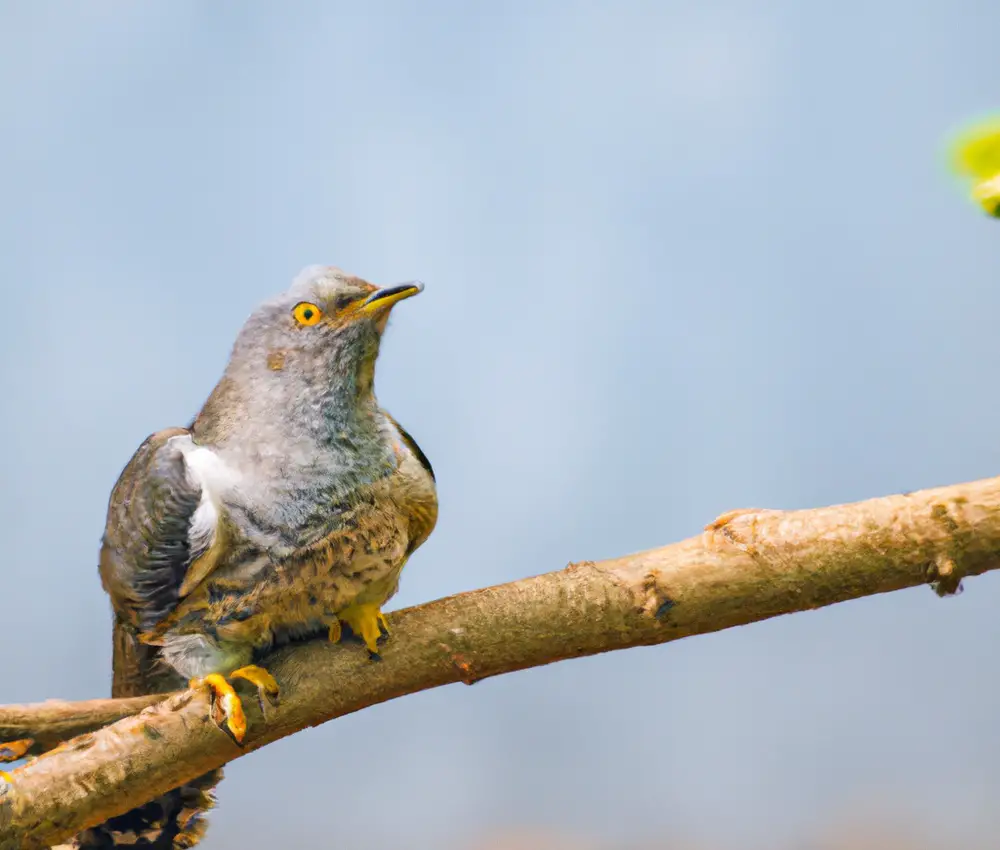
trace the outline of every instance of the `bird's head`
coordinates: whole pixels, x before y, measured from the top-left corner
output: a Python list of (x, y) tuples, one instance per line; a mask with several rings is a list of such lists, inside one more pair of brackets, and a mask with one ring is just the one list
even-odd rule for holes
[(348, 373), (377, 357), (379, 340), (385, 329), (392, 307), (397, 303), (422, 291), (423, 285), (418, 282), (379, 287), (330, 266), (309, 266), (299, 274), (285, 293), (264, 303), (250, 316), (240, 333), (235, 352), (264, 356), (273, 372), (296, 368), (300, 371), (319, 370), (327, 375), (330, 370)]
[(371, 400), (375, 366), (380, 340), (394, 304), (421, 292), (424, 286), (419, 281), (379, 287), (330, 266), (309, 266), (300, 273), (286, 292), (260, 305), (246, 321), (235, 342), (226, 373), (199, 419), (210, 413), (215, 397), (225, 397), (227, 403), (238, 401), (246, 416), (284, 417), (321, 415), (328, 419), (340, 419)]

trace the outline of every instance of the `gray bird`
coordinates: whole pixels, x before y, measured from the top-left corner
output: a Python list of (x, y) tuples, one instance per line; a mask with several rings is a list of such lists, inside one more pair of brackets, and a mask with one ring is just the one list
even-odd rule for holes
[[(240, 702), (227, 678), (244, 678), (256, 684), (263, 698), (277, 696), (277, 682), (255, 661), (277, 642), (321, 632), (338, 641), (345, 622), (374, 654), (386, 623), (380, 609), (396, 591), (403, 565), (433, 530), (438, 514), (433, 468), (414, 440), (376, 401), (372, 382), (380, 343), (392, 305), (423, 290), (416, 282), (381, 289), (330, 266), (305, 268), (286, 293), (258, 307), (239, 333), (223, 376), (190, 426), (159, 431), (145, 440), (122, 473), (111, 494), (99, 570), (114, 607), (113, 695), (119, 697), (172, 690), (190, 684), (211, 687), (224, 726), (240, 742), (247, 727)], [(216, 771), (145, 805), (76, 836), (79, 847), (182, 848), (197, 844), (222, 771)]]

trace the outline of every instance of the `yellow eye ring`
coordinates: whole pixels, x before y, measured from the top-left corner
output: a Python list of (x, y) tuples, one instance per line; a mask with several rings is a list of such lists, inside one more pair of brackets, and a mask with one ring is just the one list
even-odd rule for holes
[(294, 319), (301, 325), (306, 326), (315, 326), (322, 318), (323, 314), (319, 307), (312, 303), (306, 302), (301, 302), (294, 307), (293, 312)]

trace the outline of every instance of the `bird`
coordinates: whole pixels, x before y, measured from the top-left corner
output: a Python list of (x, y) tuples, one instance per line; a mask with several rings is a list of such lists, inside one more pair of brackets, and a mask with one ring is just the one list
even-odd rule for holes
[[(193, 687), (211, 690), (213, 718), (239, 743), (246, 734), (246, 716), (231, 681), (242, 678), (255, 685), (262, 703), (278, 699), (279, 685), (260, 662), (275, 644), (317, 635), (339, 642), (345, 624), (375, 658), (389, 630), (382, 608), (396, 592), (404, 565), (437, 525), (438, 504), (434, 469), (412, 436), (375, 400), (374, 375), (380, 344), (392, 307), (424, 290), (418, 281), (381, 288), (330, 265), (303, 268), (286, 292), (256, 307), (239, 332), (222, 376), (189, 426), (156, 431), (140, 445), (113, 486), (98, 567), (114, 613), (112, 696), (123, 697)], [(75, 847), (87, 848), (127, 847), (166, 850), (195, 846), (204, 833), (222, 770), (216, 770), (133, 810), (75, 836)]]

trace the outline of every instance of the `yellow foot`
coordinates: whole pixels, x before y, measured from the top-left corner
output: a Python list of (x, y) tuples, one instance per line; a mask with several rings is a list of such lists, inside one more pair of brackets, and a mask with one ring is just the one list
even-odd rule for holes
[(189, 686), (193, 688), (210, 687), (214, 696), (212, 713), (213, 719), (217, 724), (222, 725), (223, 721), (237, 743), (241, 743), (245, 735), (247, 725), (244, 711), (239, 697), (229, 682), (221, 674), (213, 673), (201, 678), (190, 679)]
[(342, 637), (342, 628), (339, 620), (335, 619), (329, 627), (328, 634), (328, 638), (330, 642), (335, 643), (339, 642)]
[(363, 640), (369, 651), (375, 655), (378, 651), (378, 642), (384, 628), (386, 635), (390, 634), (389, 626), (385, 617), (376, 604), (361, 604), (349, 606), (338, 614), (339, 619), (350, 626), (351, 630)]
[(25, 757), (34, 743), (33, 739), (28, 738), (14, 741), (4, 742), (0, 743), (0, 762), (11, 762), (19, 760)]
[[(213, 705), (213, 717), (221, 726), (223, 721), (237, 742), (242, 742), (246, 732), (246, 720), (241, 701), (229, 681), (222, 674), (214, 673), (199, 679), (192, 679), (189, 684), (191, 688), (210, 687), (215, 698)], [(256, 686), (262, 715), (266, 711), (265, 702), (276, 703), (279, 692), (279, 686), (271, 674), (265, 669), (256, 665), (248, 665), (234, 671), (229, 675), (230, 679), (240, 678), (250, 682)]]
[(229, 679), (240, 678), (252, 683), (257, 687), (258, 699), (262, 714), (266, 712), (265, 703), (276, 704), (279, 691), (279, 687), (275, 679), (265, 668), (255, 665), (248, 665), (234, 671), (229, 675)]
[(0, 779), (12, 785), (14, 782), (12, 775), (8, 772), (4, 771), (0, 771)]

